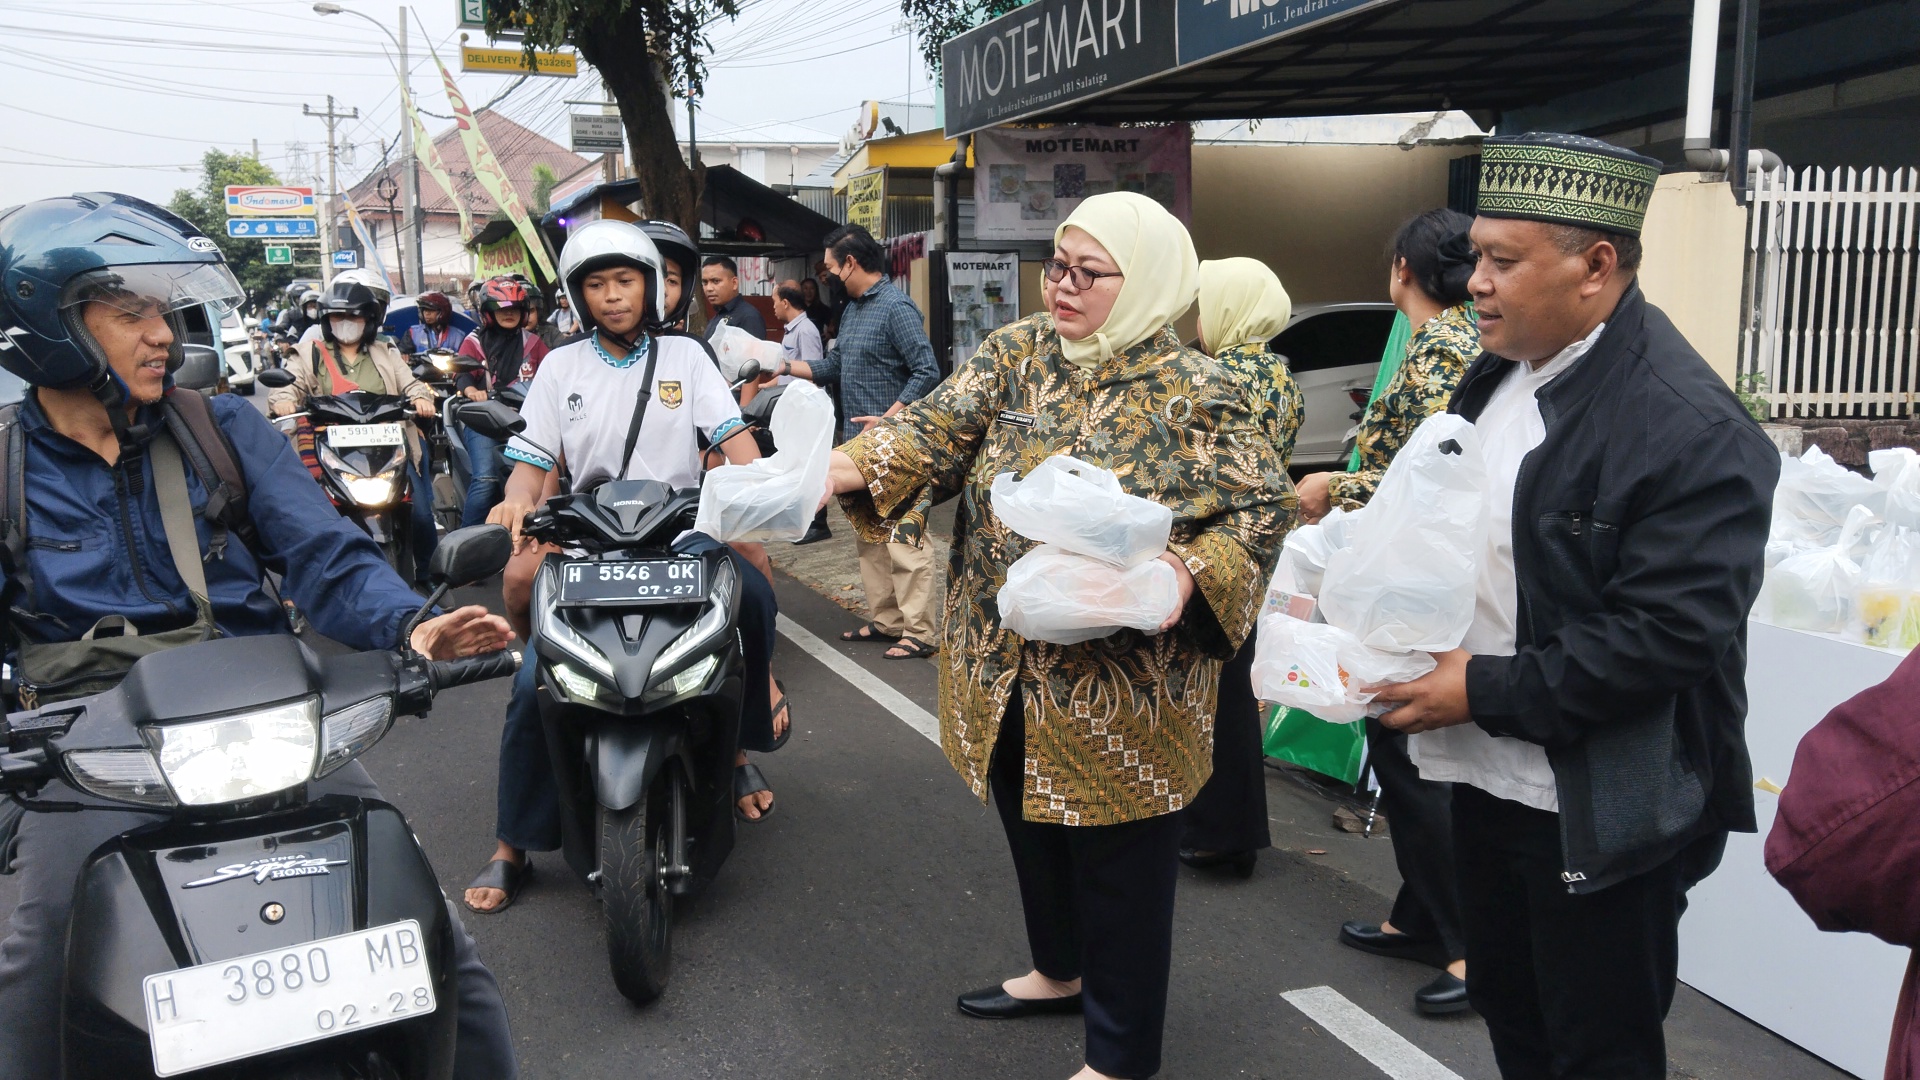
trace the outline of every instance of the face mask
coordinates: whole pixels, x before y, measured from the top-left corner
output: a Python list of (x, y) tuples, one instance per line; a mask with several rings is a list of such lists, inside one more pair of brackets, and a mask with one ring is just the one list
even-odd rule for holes
[(359, 342), (364, 332), (364, 320), (344, 317), (334, 317), (329, 320), (332, 333), (335, 339), (345, 344), (354, 344)]

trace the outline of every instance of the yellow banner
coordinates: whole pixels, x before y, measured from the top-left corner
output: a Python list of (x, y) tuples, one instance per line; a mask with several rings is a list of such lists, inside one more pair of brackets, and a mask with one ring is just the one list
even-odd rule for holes
[(530, 73), (539, 75), (572, 78), (578, 75), (577, 57), (571, 53), (535, 52), (533, 67), (528, 65), (524, 50), (463, 46), (461, 54), (462, 72), (503, 73)]
[(881, 168), (853, 175), (848, 178), (847, 195), (847, 218), (849, 223), (862, 226), (877, 239), (883, 238), (883, 212), (885, 192), (885, 169)]
[(533, 278), (533, 269), (527, 258), (527, 249), (521, 238), (516, 233), (497, 243), (479, 247), (476, 253), (476, 279), (483, 280), (496, 276), (520, 274)]
[(417, 112), (403, 79), (401, 83), (401, 93), (405, 112), (410, 121), (416, 160), (427, 171), (446, 194), (458, 212), (461, 224), (461, 236), (463, 243), (475, 234), (470, 211), (458, 191), (445, 164)]
[(525, 242), (526, 250), (536, 262), (548, 282), (558, 282), (558, 277), (548, 258), (542, 238), (524, 208), (514, 186), (492, 151), (450, 73), (436, 55), (435, 61), (443, 77), (444, 86), (475, 176), (514, 225)]

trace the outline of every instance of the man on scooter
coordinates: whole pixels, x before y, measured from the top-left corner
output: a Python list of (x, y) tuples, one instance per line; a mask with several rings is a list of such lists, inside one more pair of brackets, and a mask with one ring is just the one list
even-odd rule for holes
[[(678, 489), (700, 486), (700, 435), (738, 464), (760, 456), (727, 386), (700, 341), (657, 329), (664, 306), (662, 255), (647, 235), (631, 223), (603, 220), (576, 229), (561, 253), (559, 275), (588, 337), (549, 353), (521, 411), (527, 429), (509, 443), (504, 455), (516, 464), (490, 520), (514, 530), (521, 570), (542, 553), (519, 535), (525, 519), (550, 489), (549, 478), (559, 465), (541, 447), (561, 455), (578, 491), (613, 478), (656, 479)], [(496, 852), (466, 891), (465, 903), (477, 913), (505, 911), (532, 874), (528, 851), (560, 848), (559, 798), (538, 707), (535, 667), (528, 665), (516, 679), (501, 742)], [(777, 726), (772, 698), (779, 693), (770, 673), (776, 605), (763, 551), (733, 552), (743, 589), (740, 624), (747, 675), (734, 789), (740, 820), (761, 821), (772, 811), (772, 795), (758, 769), (746, 761), (745, 750), (770, 751), (783, 743), (788, 724)], [(685, 552), (708, 551), (718, 542), (696, 532), (674, 546)], [(636, 408), (643, 409), (631, 456), (626, 456)], [(649, 396), (639, 395), (648, 371), (654, 373)]]
[[(272, 390), (267, 398), (270, 415), (288, 416), (303, 409), (308, 396), (337, 394), (355, 390), (406, 397), (419, 417), (434, 417), (436, 401), (432, 388), (414, 375), (397, 350), (374, 336), (383, 320), (386, 305), (369, 285), (337, 279), (325, 298), (320, 340), (299, 344), (287, 367), (296, 380), (289, 386)], [(408, 432), (408, 455), (416, 572), (423, 576), (438, 539), (424, 445), (417, 431)]]
[[(246, 479), (247, 519), (228, 543), (206, 489), (188, 468), (187, 487), (203, 540), (207, 606), (200, 610), (172, 560), (149, 446), (165, 424), (162, 404), (182, 355), (183, 309), (208, 303), (230, 308), (243, 294), (212, 241), (166, 210), (127, 196), (98, 194), (41, 200), (0, 214), (0, 364), (35, 388), (0, 421), (18, 490), (8, 496), (23, 513), (9, 525), (41, 542), (20, 545), (27, 574), (9, 558), (0, 572), (6, 655), (22, 681), (56, 651), (64, 668), (109, 673), (108, 658), (88, 652), (110, 624), (156, 649), (212, 636), (287, 633), (287, 620), (262, 581), (270, 569), (320, 632), (357, 650), (390, 649), (420, 600), (387, 566), (373, 542), (334, 512), (287, 442), (244, 401), (224, 394), (206, 404)], [(19, 824), (19, 900), (0, 950), (0, 1063), (8, 1080), (51, 1080), (60, 1072), (61, 990), (74, 882), (88, 857), (103, 841), (155, 819), (155, 815), (117, 809), (28, 814)], [(476, 1079), (513, 1076), (515, 1064), (499, 989), (462, 931), (453, 957), (459, 994), (458, 1076)], [(414, 632), (409, 644), (432, 659), (497, 651), (511, 640), (505, 621), (474, 605), (428, 620)], [(312, 790), (379, 797), (357, 762), (314, 784)], [(77, 790), (55, 783), (47, 797), (75, 801)], [(58, 697), (48, 685), (23, 685), (43, 702)]]
[(451, 322), (452, 308), (450, 300), (440, 292), (426, 292), (417, 299), (419, 322), (408, 328), (408, 333), (399, 340), (399, 347), (404, 354), (415, 355), (439, 350), (458, 351), (468, 335)]
[[(510, 385), (528, 383), (548, 352), (548, 346), (525, 326), (531, 307), (531, 291), (522, 281), (499, 275), (481, 284), (480, 329), (460, 343), (458, 354), (483, 363), (479, 370), (460, 374), (455, 381), (456, 391), (472, 401), (485, 401)], [(462, 510), (462, 526), (484, 523), (501, 496), (507, 468), (502, 459), (500, 443), (463, 427), (459, 433), (468, 453), (470, 478)]]

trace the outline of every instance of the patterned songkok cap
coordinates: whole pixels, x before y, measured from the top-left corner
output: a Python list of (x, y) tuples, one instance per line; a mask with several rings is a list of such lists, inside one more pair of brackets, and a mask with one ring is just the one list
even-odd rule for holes
[(1659, 161), (1589, 137), (1552, 133), (1529, 133), (1515, 137), (1489, 137), (1483, 143), (1477, 213), (1483, 216), (1535, 220), (1638, 237), (1661, 165)]

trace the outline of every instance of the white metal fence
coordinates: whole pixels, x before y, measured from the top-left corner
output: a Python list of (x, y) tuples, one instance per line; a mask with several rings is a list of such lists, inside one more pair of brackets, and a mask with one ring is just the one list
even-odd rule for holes
[(1747, 315), (1741, 341), (1741, 370), (1746, 389), (1766, 396), (1776, 417), (1911, 417), (1920, 380), (1920, 170), (1806, 169), (1762, 173), (1752, 196), (1746, 277)]

